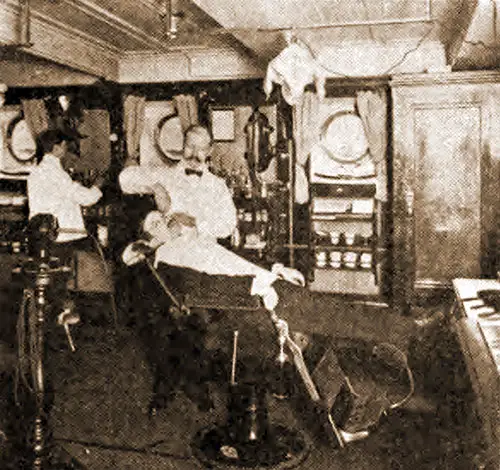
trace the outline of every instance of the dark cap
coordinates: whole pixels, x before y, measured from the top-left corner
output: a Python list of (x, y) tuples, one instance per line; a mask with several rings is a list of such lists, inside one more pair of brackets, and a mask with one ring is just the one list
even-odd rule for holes
[(53, 150), (54, 146), (60, 144), (64, 141), (70, 141), (75, 139), (67, 133), (60, 129), (47, 129), (39, 134), (37, 138), (37, 145), (43, 153), (49, 153)]

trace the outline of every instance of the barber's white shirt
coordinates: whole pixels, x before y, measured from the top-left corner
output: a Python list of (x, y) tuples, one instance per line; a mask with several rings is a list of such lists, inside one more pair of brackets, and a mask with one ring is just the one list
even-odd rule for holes
[(124, 169), (119, 176), (121, 188), (124, 193), (150, 193), (153, 185), (159, 182), (168, 192), (171, 199), (171, 213), (178, 212), (183, 212), (195, 218), (198, 231), (201, 235), (213, 238), (224, 238), (230, 236), (236, 226), (236, 211), (232, 197), (224, 180), (205, 170), (201, 177), (196, 175), (186, 175), (183, 164), (179, 163), (176, 167), (171, 168), (163, 166), (131, 166)]
[(55, 242), (66, 242), (81, 239), (87, 236), (81, 211), (81, 206), (89, 206), (94, 204), (101, 198), (102, 192), (96, 186), (88, 188), (71, 179), (70, 175), (63, 169), (60, 159), (50, 154), (46, 154), (38, 166), (32, 169), (27, 181), (30, 218), (39, 213), (48, 213), (53, 215), (57, 218), (59, 226), (59, 235)]

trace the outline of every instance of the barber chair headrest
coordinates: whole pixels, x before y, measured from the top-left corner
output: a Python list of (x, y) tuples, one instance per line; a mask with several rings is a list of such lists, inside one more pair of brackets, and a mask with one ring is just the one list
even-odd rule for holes
[(36, 215), (30, 219), (26, 228), (26, 233), (28, 240), (28, 244), (29, 254), (35, 258), (46, 259), (50, 258), (50, 252), (53, 244), (58, 236), (59, 228), (58, 222), (56, 217), (50, 214), (41, 213)]

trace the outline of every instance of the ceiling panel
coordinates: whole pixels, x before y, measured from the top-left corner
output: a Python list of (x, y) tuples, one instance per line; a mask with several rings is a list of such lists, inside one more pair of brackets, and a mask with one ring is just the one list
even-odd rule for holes
[(178, 11), (182, 12), (182, 18), (179, 25), (179, 34), (175, 40), (167, 36), (167, 22), (164, 16), (162, 17), (159, 3), (146, 0), (30, 0), (32, 11), (86, 33), (95, 38), (123, 51), (175, 49), (186, 47), (204, 47), (218, 45), (226, 41), (222, 35), (208, 35), (203, 33), (203, 29), (208, 28), (213, 29), (218, 27), (218, 23), (192, 3), (186, 0), (179, 2)]
[(239, 3), (236, 9), (233, 0), (194, 0), (196, 4), (209, 13), (226, 28), (256, 28), (269, 29), (297, 27), (304, 28), (335, 24), (342, 25), (366, 22), (387, 21), (396, 19), (405, 21), (419, 19), (429, 18), (430, 6), (430, 0), (316, 0), (308, 2), (301, 0), (282, 0), (278, 1), (260, 0), (250, 0)]

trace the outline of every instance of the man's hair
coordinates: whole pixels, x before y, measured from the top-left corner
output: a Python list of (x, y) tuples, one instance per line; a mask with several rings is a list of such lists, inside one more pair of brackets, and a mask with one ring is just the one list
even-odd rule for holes
[(208, 134), (211, 144), (213, 141), (213, 136), (209, 128), (203, 125), (199, 124), (192, 124), (185, 130), (184, 135), (184, 140), (186, 140), (187, 136), (192, 133), (195, 134)]
[(42, 132), (38, 135), (37, 140), (37, 147), (39, 151), (38, 154), (41, 155), (52, 152), (55, 145), (59, 145), (64, 141), (68, 141), (72, 139), (66, 133), (59, 129), (50, 129)]

